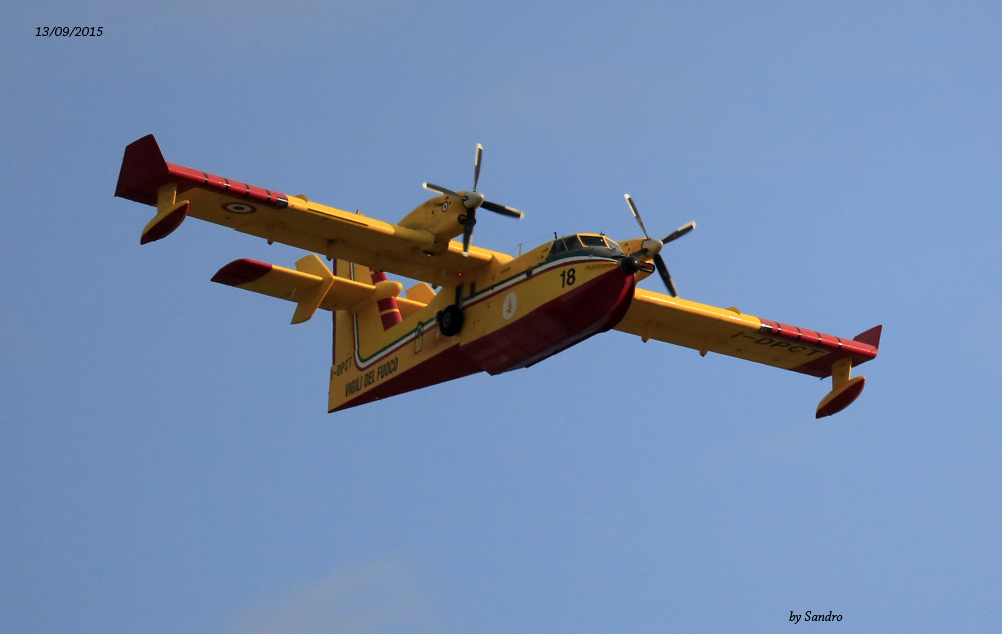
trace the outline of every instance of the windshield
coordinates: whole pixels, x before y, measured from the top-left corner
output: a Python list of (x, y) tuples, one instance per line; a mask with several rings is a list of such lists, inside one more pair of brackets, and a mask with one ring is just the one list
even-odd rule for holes
[(576, 234), (553, 241), (548, 257), (585, 248), (595, 248), (610, 249), (618, 253), (622, 253), (621, 247), (615, 242), (603, 236), (599, 235)]
[(580, 235), (579, 237), (586, 247), (597, 247), (608, 248), (622, 253), (622, 250), (617, 243), (605, 236), (587, 235)]

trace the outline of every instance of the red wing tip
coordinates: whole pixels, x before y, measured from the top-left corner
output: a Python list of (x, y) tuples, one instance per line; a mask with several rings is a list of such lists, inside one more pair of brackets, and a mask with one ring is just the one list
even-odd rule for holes
[(210, 280), (214, 282), (232, 286), (237, 286), (251, 282), (261, 278), (272, 270), (273, 265), (255, 260), (247, 259), (241, 259), (232, 262), (221, 268)]
[(870, 345), (875, 348), (879, 348), (879, 344), (882, 332), (882, 325), (878, 325), (854, 337), (854, 341)]
[(169, 177), (169, 169), (153, 134), (149, 134), (131, 143), (126, 147), (116, 188), (115, 196), (154, 206), (157, 202), (157, 190)]

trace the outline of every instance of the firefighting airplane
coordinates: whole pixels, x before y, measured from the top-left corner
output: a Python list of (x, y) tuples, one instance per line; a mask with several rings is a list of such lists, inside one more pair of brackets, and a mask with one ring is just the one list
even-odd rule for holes
[[(821, 378), (832, 377), (832, 388), (816, 408), (817, 419), (837, 413), (853, 402), (863, 390), (865, 377), (850, 378), (851, 368), (877, 357), (881, 325), (850, 340), (745, 314), (736, 308), (719, 308), (679, 298), (660, 250), (695, 227), (692, 222), (660, 240), (651, 239), (630, 196), (625, 198), (645, 237), (616, 242), (601, 234), (581, 233), (556, 239), (515, 257), (470, 245), (478, 209), (521, 219), (523, 212), (489, 201), (477, 189), (483, 147), (476, 146), (473, 189), (459, 192), (425, 182), (424, 187), (436, 194), (394, 224), (319, 204), (302, 195), (291, 196), (166, 162), (154, 137), (149, 134), (126, 147), (115, 196), (156, 207), (157, 213), (140, 234), (142, 245), (168, 236), (189, 215), (259, 237), (311, 251), (291, 269), (249, 259), (236, 260), (222, 267), (211, 280), (296, 303), (292, 324), (305, 322), (320, 308), (334, 313), (333, 361), (330, 373), (328, 412), (338, 411), (483, 371), (492, 375), (533, 365), (596, 334), (613, 329), (690, 348), (704, 355), (711, 351)], [(669, 295), (638, 289), (637, 282), (657, 271)], [(388, 272), (418, 281), (410, 289), (386, 278)], [(317, 253), (334, 262), (332, 271)]]

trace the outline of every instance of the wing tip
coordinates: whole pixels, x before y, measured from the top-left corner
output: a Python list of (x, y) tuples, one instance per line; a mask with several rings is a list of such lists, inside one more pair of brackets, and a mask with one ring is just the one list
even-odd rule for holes
[(114, 196), (153, 206), (157, 205), (157, 190), (169, 177), (169, 168), (153, 134), (149, 134), (131, 143), (126, 147)]
[(879, 348), (879, 344), (882, 332), (882, 325), (878, 325), (867, 330), (853, 338), (854, 341), (872, 346), (875, 348)]
[(271, 271), (274, 265), (250, 259), (240, 259), (229, 263), (221, 268), (211, 279), (212, 282), (220, 283), (234, 287), (254, 281), (262, 277)]

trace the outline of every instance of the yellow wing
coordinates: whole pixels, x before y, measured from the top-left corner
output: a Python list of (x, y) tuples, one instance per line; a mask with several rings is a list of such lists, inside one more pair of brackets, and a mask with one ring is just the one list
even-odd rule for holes
[[(469, 257), (464, 257), (460, 243), (436, 244), (436, 236), (430, 231), (403, 227), (316, 203), (297, 196), (291, 196), (166, 162), (152, 134), (127, 145), (115, 195), (158, 208), (158, 213), (143, 231), (142, 243), (160, 239), (172, 232), (188, 215), (275, 242), (286, 244), (326, 256), (360, 263), (374, 270), (385, 271), (438, 285), (456, 285), (463, 273), (483, 268), (494, 259), (507, 260), (510, 256), (471, 246)], [(450, 197), (441, 196), (428, 202), (435, 204), (447, 203)]]
[(627, 313), (615, 329), (640, 336), (643, 340), (654, 339), (698, 350), (703, 355), (710, 351), (823, 378), (833, 376), (833, 388), (818, 407), (817, 418), (836, 413), (851, 403), (863, 389), (864, 377), (850, 378), (850, 368), (877, 357), (881, 325), (869, 330), (852, 339), (846, 339), (744, 314), (735, 308), (724, 309), (648, 291), (637, 289)]
[[(398, 297), (402, 289), (402, 283), (385, 280), (371, 285), (335, 276), (317, 255), (309, 255), (297, 261), (295, 270), (249, 259), (236, 260), (224, 266), (213, 277), (211, 281), (294, 302), (298, 304), (291, 323), (296, 324), (309, 320), (318, 309), (331, 311), (342, 310), (356, 313), (363, 305), (391, 297), (404, 319), (429, 303), (408, 298)], [(426, 290), (431, 295), (424, 295), (429, 301), (436, 294), (426, 285), (418, 285), (417, 295)]]

